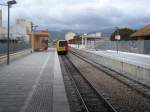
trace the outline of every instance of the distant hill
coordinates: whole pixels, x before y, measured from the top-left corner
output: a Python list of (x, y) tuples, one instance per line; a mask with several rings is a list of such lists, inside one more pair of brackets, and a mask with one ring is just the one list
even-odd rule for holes
[(50, 33), (51, 39), (56, 40), (61, 39), (65, 39), (65, 34), (69, 32), (73, 32), (74, 31), (66, 30), (63, 30), (59, 31), (49, 31)]
[(90, 32), (88, 33), (94, 33), (101, 32), (102, 34), (102, 36), (111, 36), (111, 34), (116, 30), (112, 28), (110, 28), (108, 29), (98, 30)]
[[(51, 38), (52, 40), (65, 39), (65, 34), (69, 32), (70, 32), (70, 30), (63, 30), (59, 31), (49, 31), (51, 36)], [(94, 33), (101, 32), (102, 34), (102, 36), (111, 36), (111, 34), (116, 30), (114, 29), (109, 28), (109, 29), (98, 30), (90, 32), (86, 32), (87, 33)], [(75, 31), (71, 31), (72, 32), (76, 32), (78, 34), (82, 34), (82, 32), (80, 32), (80, 33)], [(84, 32), (84, 33), (85, 33), (85, 32)]]
[(65, 39), (65, 33), (67, 32), (63, 31), (48, 31), (50, 32), (50, 36), (52, 40), (63, 39)]

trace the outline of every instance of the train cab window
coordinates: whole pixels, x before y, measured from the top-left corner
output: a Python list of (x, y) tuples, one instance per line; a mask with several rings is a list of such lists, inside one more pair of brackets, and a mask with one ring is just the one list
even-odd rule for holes
[(60, 41), (59, 43), (59, 47), (63, 47), (67, 45), (67, 41)]

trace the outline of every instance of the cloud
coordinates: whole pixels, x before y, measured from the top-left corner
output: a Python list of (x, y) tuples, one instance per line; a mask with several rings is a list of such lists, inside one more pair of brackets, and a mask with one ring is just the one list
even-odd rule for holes
[[(97, 30), (105, 28), (116, 27), (114, 26), (128, 27), (137, 28), (150, 23), (150, 12), (149, 7), (150, 1), (148, 0), (139, 0), (141, 1), (135, 0), (84, 0), (17, 0), (18, 4), (12, 7), (11, 12), (11, 17), (13, 22), (18, 18), (24, 18), (33, 21), (33, 23), (37, 24), (44, 28), (48, 27), (50, 29), (55, 30), (68, 29), (80, 31), (81, 30), (86, 31), (93, 30)], [(7, 8), (3, 8), (4, 23), (8, 22), (7, 21)], [(8, 0), (2, 0), (5, 2)]]

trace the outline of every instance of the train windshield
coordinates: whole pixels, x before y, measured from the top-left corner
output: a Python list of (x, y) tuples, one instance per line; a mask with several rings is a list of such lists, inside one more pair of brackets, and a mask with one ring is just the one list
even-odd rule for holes
[(60, 41), (59, 43), (59, 47), (62, 47), (67, 46), (67, 41)]

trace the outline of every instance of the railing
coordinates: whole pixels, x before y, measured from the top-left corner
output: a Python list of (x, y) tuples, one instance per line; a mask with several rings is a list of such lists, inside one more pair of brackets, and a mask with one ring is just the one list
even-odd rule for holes
[(101, 41), (91, 42), (90, 41), (85, 44), (82, 45), (81, 43), (77, 45), (78, 44), (70, 45), (77, 48), (93, 50), (98, 50), (96, 51), (100, 50), (104, 51), (108, 50), (117, 51), (128, 52), (132, 53), (145, 54), (150, 54), (150, 40), (138, 40), (122, 41), (111, 41), (99, 40)]
[[(31, 53), (31, 49), (30, 48), (28, 49), (21, 50), (16, 52), (10, 53), (10, 60), (13, 60), (23, 56), (27, 55)], [(7, 60), (7, 55), (5, 54), (1, 55), (0, 56), (0, 64), (5, 63)]]
[[(21, 41), (17, 41), (19, 42), (10, 42), (10, 53), (15, 53), (15, 52), (27, 49), (31, 48), (31, 45), (28, 43)], [(7, 53), (7, 43), (0, 43), (0, 55), (3, 55)]]
[(94, 48), (97, 50), (111, 50), (115, 51), (119, 50), (117, 51), (128, 52), (134, 53), (145, 54), (150, 54), (150, 40), (135, 40), (131, 41), (100, 41), (95, 43)]

